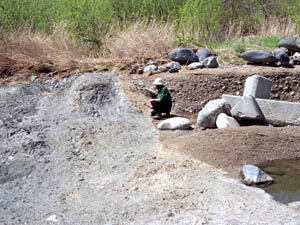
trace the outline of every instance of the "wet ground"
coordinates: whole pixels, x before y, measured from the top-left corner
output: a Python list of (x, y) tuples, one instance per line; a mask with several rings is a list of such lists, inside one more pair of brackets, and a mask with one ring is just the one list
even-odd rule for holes
[(275, 160), (260, 164), (259, 167), (271, 176), (275, 181), (275, 183), (266, 187), (263, 187), (264, 190), (273, 196), (275, 200), (284, 203), (289, 203), (297, 201), (300, 201), (300, 160)]

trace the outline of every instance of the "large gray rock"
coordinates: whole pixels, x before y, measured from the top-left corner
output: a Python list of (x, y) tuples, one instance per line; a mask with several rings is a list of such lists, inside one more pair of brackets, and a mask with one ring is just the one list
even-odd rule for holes
[(278, 44), (278, 47), (282, 47), (286, 48), (291, 51), (294, 52), (300, 52), (300, 46), (295, 43), (294, 41), (286, 39), (283, 39), (285, 40), (281, 40)]
[(252, 120), (262, 123), (266, 123), (266, 120), (255, 98), (251, 96), (243, 96), (241, 100), (232, 108), (231, 113), (233, 117), (241, 119)]
[(284, 49), (276, 49), (272, 52), (275, 57), (280, 63), (283, 66), (290, 66), (290, 59), (287, 53), (286, 53)]
[(217, 68), (219, 65), (217, 61), (217, 57), (215, 56), (212, 56), (205, 58), (201, 63), (205, 66), (209, 68)]
[(246, 79), (245, 86), (243, 94), (243, 96), (252, 96), (255, 98), (261, 98), (268, 99), (270, 95), (270, 91), (272, 86), (272, 81), (262, 76), (258, 75), (255, 75), (251, 76)]
[(230, 115), (231, 105), (222, 99), (216, 99), (218, 100), (213, 100), (208, 102), (200, 112), (199, 112), (197, 120), (197, 125), (201, 127), (210, 128), (216, 128), (216, 121), (217, 117), (220, 113), (224, 113), (228, 115)]
[(243, 171), (244, 179), (245, 183), (249, 185), (252, 184), (256, 184), (261, 183), (270, 182), (274, 181), (273, 178), (264, 172), (259, 168), (255, 166), (251, 165), (244, 165), (242, 171)]
[[(261, 99), (257, 98), (256, 100), (260, 108), (268, 123), (277, 126), (281, 126), (294, 125), (299, 126), (300, 124), (300, 103), (288, 102), (271, 100), (267, 99)], [(226, 101), (230, 104), (232, 108), (240, 101), (241, 101), (242, 97), (238, 96), (228, 95), (222, 95), (222, 99)]]
[(185, 48), (178, 48), (171, 50), (168, 54), (169, 58), (173, 61), (180, 62), (178, 63), (184, 64), (188, 64), (199, 61), (197, 56), (191, 49)]
[(276, 59), (270, 52), (262, 50), (248, 50), (240, 55), (240, 57), (249, 62), (256, 63), (271, 63), (276, 62)]
[(199, 48), (196, 53), (196, 54), (198, 57), (199, 62), (200, 62), (206, 58), (212, 56), (212, 53), (206, 48)]
[(239, 123), (233, 118), (224, 113), (221, 113), (217, 116), (216, 123), (217, 128), (233, 128), (240, 127)]
[(158, 129), (161, 130), (186, 130), (191, 128), (191, 124), (190, 120), (185, 118), (179, 117), (173, 117), (175, 118), (170, 118), (159, 123), (158, 125)]

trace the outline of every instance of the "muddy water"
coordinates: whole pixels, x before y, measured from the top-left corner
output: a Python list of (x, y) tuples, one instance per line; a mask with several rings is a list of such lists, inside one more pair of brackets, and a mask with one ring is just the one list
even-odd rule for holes
[(275, 181), (275, 184), (270, 185), (266, 187), (262, 187), (264, 190), (273, 196), (275, 200), (284, 203), (288, 203), (298, 201), (300, 201), (300, 160), (276, 160), (274, 161), (266, 162), (258, 166), (262, 169), (271, 176), (272, 176)]

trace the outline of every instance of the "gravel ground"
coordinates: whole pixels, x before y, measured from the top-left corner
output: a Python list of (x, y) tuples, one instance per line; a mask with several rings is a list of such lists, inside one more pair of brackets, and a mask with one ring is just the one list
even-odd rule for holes
[(231, 178), (222, 170), (204, 163), (201, 159), (179, 151), (162, 142), (162, 134), (157, 131), (148, 116), (143, 115), (147, 111), (142, 104), (147, 101), (145, 97), (135, 92), (135, 88), (123, 77), (120, 82), (116, 76), (107, 74), (86, 74), (79, 77), (73, 76), (61, 82), (49, 82), (45, 85), (36, 80), (24, 85), (1, 87), (0, 95), (0, 224), (235, 224), (239, 225), (248, 224), (299, 224), (300, 219), (299, 204), (284, 205), (276, 202), (262, 190), (245, 186), (237, 180)]

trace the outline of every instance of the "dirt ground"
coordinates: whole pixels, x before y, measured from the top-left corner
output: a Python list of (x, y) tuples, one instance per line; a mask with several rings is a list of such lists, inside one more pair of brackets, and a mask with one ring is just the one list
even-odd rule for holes
[[(162, 144), (164, 151), (172, 155), (174, 153), (210, 164), (217, 168), (221, 168), (230, 172), (232, 176), (237, 176), (240, 171), (241, 166), (245, 164), (258, 164), (268, 160), (285, 159), (300, 159), (300, 127), (248, 126), (236, 129), (212, 129), (204, 130), (198, 129), (187, 131), (167, 131), (159, 132), (159, 139)], [(133, 101), (140, 99), (136, 103), (141, 108), (143, 108), (145, 113), (149, 114), (150, 110), (142, 106), (142, 103), (148, 103), (148, 90), (153, 88), (152, 82), (155, 78), (159, 77), (163, 78), (173, 97), (174, 106), (172, 111), (173, 115), (184, 116), (190, 118), (193, 123), (196, 123), (197, 114), (206, 103), (210, 100), (220, 98), (223, 94), (242, 95), (245, 79), (250, 76), (255, 74), (259, 74), (269, 78), (273, 82), (270, 99), (296, 102), (300, 102), (300, 66), (298, 65), (293, 68), (271, 67), (263, 66), (243, 65), (241, 66), (231, 66), (223, 68), (213, 69), (184, 70), (178, 73), (164, 73), (151, 76), (132, 75), (132, 80), (133, 86), (131, 95)], [(135, 94), (134, 94), (135, 89), (144, 94), (144, 98)], [(158, 122), (154, 120), (155, 126)]]

